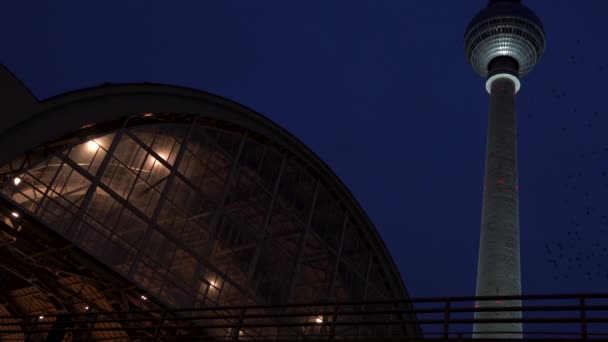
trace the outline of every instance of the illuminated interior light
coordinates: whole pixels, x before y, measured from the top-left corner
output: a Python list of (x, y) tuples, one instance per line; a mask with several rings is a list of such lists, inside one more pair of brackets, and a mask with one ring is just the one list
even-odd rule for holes
[(145, 295), (141, 295), (141, 299), (145, 301), (146, 299), (147, 301), (147, 297)]
[(41, 315), (37, 318), (42, 319), (44, 319), (44, 317), (45, 316)]
[(323, 321), (322, 317), (317, 317), (316, 319), (316, 323), (322, 323)]
[(17, 186), (21, 183), (21, 179), (19, 177), (15, 177), (13, 181), (15, 186)]
[(96, 152), (99, 148), (100, 147), (98, 143), (97, 143), (93, 140), (91, 140), (86, 143), (86, 145), (87, 149), (92, 152)]
[(84, 309), (88, 311), (89, 310), (89, 306), (85, 306), (85, 308)]
[(19, 213), (15, 212), (12, 212), (11, 215), (16, 218), (20, 217), (19, 216)]
[(150, 153), (149, 156), (149, 162), (153, 164), (156, 163), (160, 163), (160, 159), (167, 161), (168, 156), (167, 155), (166, 153), (162, 152), (155, 151), (159, 158), (158, 158), (154, 155)]

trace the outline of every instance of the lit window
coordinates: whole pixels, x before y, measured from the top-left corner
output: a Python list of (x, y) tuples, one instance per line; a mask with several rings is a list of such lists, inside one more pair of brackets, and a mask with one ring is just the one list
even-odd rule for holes
[(45, 316), (41, 315), (40, 314), (39, 319), (44, 319), (44, 317)]
[(315, 323), (322, 323), (323, 321), (322, 317), (318, 316), (320, 317), (317, 317), (315, 321), (317, 322)]

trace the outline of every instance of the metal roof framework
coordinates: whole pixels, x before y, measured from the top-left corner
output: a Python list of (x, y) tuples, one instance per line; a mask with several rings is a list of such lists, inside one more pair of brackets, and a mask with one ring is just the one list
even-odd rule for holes
[[(107, 85), (66, 94), (40, 102), (31, 101), (22, 121), (5, 128), (0, 138), (0, 161), (5, 165), (0, 170), (0, 189), (2, 200), (11, 205), (19, 217), (6, 216), (5, 224), (16, 231), (15, 221), (30, 216), (132, 285), (131, 298), (137, 302), (142, 290), (161, 307), (202, 307), (222, 305), (274, 304), (336, 300), (395, 299), (409, 298), (395, 265), (370, 221), (347, 189), (326, 165), (292, 135), (252, 110), (208, 93), (163, 85), (138, 84), (134, 85)], [(70, 312), (75, 306), (62, 304), (62, 295), (72, 302), (74, 297), (68, 290), (60, 290), (48, 297), (59, 299), (57, 305), (43, 309), (53, 313)], [(13, 314), (37, 314), (36, 310), (22, 312), (23, 305), (11, 305), (12, 297), (5, 300)], [(74, 279), (58, 281), (68, 287), (79, 282), (80, 273), (72, 269)], [(367, 333), (386, 336), (391, 331)], [(39, 251), (32, 254), (46, 256), (50, 253)]]

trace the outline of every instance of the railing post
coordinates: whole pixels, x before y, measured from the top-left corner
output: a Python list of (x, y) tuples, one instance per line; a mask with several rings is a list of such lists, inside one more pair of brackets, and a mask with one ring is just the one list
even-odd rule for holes
[(243, 305), (240, 312), (239, 320), (235, 329), (235, 330), (232, 331), (232, 339), (234, 340), (238, 340), (240, 335), (241, 328), (243, 324), (245, 312), (246, 312), (246, 305)]
[(582, 339), (587, 339), (588, 337), (586, 315), (585, 298), (586, 297), (582, 296), (579, 298), (580, 304), (580, 311), (581, 327), (581, 331)]
[(99, 316), (99, 313), (90, 314), (92, 315), (87, 315), (85, 316), (88, 322), (90, 319), (90, 323), (88, 324), (85, 323), (84, 326), (88, 328), (87, 329), (85, 333), (85, 337), (82, 338), (82, 340), (87, 341), (89, 341), (93, 331), (94, 327)]
[(445, 302), (444, 316), (443, 335), (444, 339), (448, 339), (449, 337), (449, 330), (450, 310), (451, 302), (450, 298), (445, 298), (446, 304)]
[(153, 337), (153, 341), (156, 341), (159, 334), (165, 318), (166, 312), (166, 310), (163, 310), (159, 319), (158, 324), (155, 329)]
[(32, 322), (31, 321), (31, 326), (28, 330), (26, 335), (24, 339), (25, 342), (30, 341), (30, 339), (33, 333), (37, 326), (38, 318), (36, 317), (35, 316)]
[(337, 320), (339, 304), (337, 303), (336, 302), (333, 308), (333, 313), (330, 325), (330, 329), (329, 334), (330, 339), (334, 339), (335, 327), (336, 322)]
[[(393, 302), (391, 306), (393, 311), (397, 312), (396, 313), (392, 313), (388, 319), (389, 323), (392, 323), (393, 320), (399, 320), (399, 315), (398, 310), (399, 312), (399, 308), (398, 304)], [(390, 330), (393, 329), (393, 325), (391, 324), (390, 324), (386, 326), (385, 331), (386, 329), (386, 334), (387, 336), (391, 336), (392, 331)]]

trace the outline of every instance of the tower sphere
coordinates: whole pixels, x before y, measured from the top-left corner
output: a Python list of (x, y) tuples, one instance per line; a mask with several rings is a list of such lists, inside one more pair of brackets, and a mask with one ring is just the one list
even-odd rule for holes
[(487, 77), (490, 63), (497, 57), (511, 57), (518, 63), (518, 76), (522, 76), (531, 71), (542, 55), (545, 47), (545, 37), (542, 23), (535, 13), (517, 0), (491, 0), (488, 5), (475, 16), (467, 27), (465, 35), (465, 52), (475, 71), (482, 77)]

